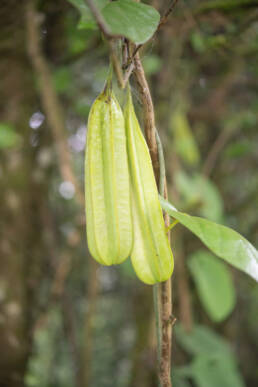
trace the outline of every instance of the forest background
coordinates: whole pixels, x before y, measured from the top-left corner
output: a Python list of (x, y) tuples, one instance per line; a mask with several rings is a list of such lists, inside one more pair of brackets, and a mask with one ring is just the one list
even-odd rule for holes
[[(0, 38), (0, 176), (1, 193), (0, 248), (1, 263), (0, 280), (0, 385), (6, 387), (71, 387), (111, 387), (156, 386), (155, 327), (151, 288), (137, 279), (128, 261), (118, 267), (99, 267), (90, 256), (86, 244), (83, 190), (84, 182), (84, 154), (87, 118), (91, 104), (102, 89), (108, 70), (108, 47), (93, 23), (86, 8), (81, 19), (77, 8), (65, 0), (26, 1), (2, 0), (0, 6), (1, 33)], [(154, 102), (157, 126), (164, 146), (170, 201), (178, 208), (232, 227), (258, 247), (258, 151), (258, 97), (258, 2), (254, 0), (179, 0), (167, 22), (140, 51)], [(173, 327), (172, 373), (173, 387), (239, 387), (256, 387), (258, 383), (258, 287), (255, 281), (215, 258), (191, 235), (179, 226), (171, 233), (176, 268), (173, 277), (173, 315), (176, 321)], [(138, 115), (141, 119), (141, 101), (132, 77), (132, 91)], [(153, 0), (150, 4), (163, 15), (170, 3)]]

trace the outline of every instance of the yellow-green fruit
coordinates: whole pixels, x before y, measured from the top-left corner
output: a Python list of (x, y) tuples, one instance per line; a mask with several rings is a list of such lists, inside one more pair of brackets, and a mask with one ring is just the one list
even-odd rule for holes
[(129, 161), (129, 166), (131, 182), (133, 217), (134, 235), (134, 243), (131, 255), (132, 263), (136, 273), (141, 280), (148, 284), (152, 284), (167, 280), (172, 274), (174, 265), (172, 253), (166, 233), (161, 206), (159, 202), (158, 193), (148, 148), (140, 128), (134, 109), (130, 92), (129, 92), (124, 114), (127, 139), (127, 149)]
[(109, 86), (98, 97), (93, 104), (89, 115), (88, 124), (85, 164), (85, 179), (86, 213), (88, 247), (93, 257), (100, 263), (106, 265), (118, 264), (124, 261), (130, 254), (132, 247), (133, 233), (132, 228), (129, 177), (124, 120), (122, 111)]

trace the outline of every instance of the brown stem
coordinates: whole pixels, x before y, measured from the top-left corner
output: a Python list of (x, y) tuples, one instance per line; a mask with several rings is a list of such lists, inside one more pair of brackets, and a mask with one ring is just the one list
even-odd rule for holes
[(172, 336), (172, 319), (171, 321), (172, 313), (172, 282), (170, 279), (160, 284), (161, 290), (161, 322), (162, 326), (161, 349), (161, 357), (159, 371), (159, 379), (162, 387), (172, 387), (171, 376), (171, 358)]
[(118, 83), (121, 89), (124, 89), (134, 69), (134, 63), (130, 63), (129, 67), (127, 69), (123, 75), (123, 73), (120, 62), (115, 52), (114, 43), (112, 40), (107, 40), (107, 42), (109, 49), (110, 53), (110, 57), (114, 71), (116, 75)]
[(134, 63), (132, 62), (127, 69), (124, 76), (124, 87), (123, 87), (124, 89), (131, 75), (134, 70)]
[(114, 71), (116, 75), (119, 86), (123, 89), (125, 86), (123, 77), (123, 73), (121, 67), (120, 62), (117, 56), (115, 50), (114, 43), (113, 41), (108, 39), (107, 42), (108, 48), (109, 46), (110, 57)]
[(144, 124), (144, 128), (146, 139), (150, 152), (151, 160), (152, 158), (153, 167), (156, 179), (158, 186), (159, 176), (159, 161), (158, 152), (155, 133), (155, 118), (153, 104), (151, 95), (149, 87), (147, 82), (142, 64), (140, 58), (139, 53), (137, 53), (134, 59), (135, 67), (134, 73), (136, 78), (138, 88), (140, 93), (143, 106)]
[(161, 19), (159, 24), (157, 30), (161, 28), (167, 21), (168, 18), (170, 14), (174, 9), (178, 1), (179, 0), (172, 0), (171, 4)]
[[(172, 303), (171, 280), (169, 280), (160, 284), (160, 305), (161, 327), (162, 331), (161, 338), (161, 357), (159, 367), (159, 380), (162, 387), (172, 387), (171, 376), (171, 349), (172, 327), (171, 321), (172, 309)], [(138, 88), (140, 93), (143, 106), (144, 122), (144, 127), (146, 139), (149, 148), (156, 180), (158, 187), (159, 177), (159, 160), (155, 132), (155, 118), (153, 104), (149, 88), (139, 54), (138, 52), (134, 58), (135, 68), (134, 72), (136, 79)], [(167, 227), (169, 224), (169, 216), (165, 213), (164, 218)], [(166, 182), (165, 184), (165, 197), (167, 197)]]

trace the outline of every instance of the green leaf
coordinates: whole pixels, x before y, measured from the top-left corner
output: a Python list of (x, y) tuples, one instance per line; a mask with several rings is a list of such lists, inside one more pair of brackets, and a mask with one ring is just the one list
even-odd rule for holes
[(190, 166), (195, 166), (199, 163), (200, 157), (199, 150), (188, 121), (185, 112), (181, 109), (177, 109), (173, 114), (171, 118), (171, 125), (173, 133), (176, 153)]
[(82, 118), (87, 119), (89, 115), (90, 109), (91, 106), (89, 105), (87, 100), (85, 100), (80, 97), (80, 99), (76, 101), (74, 107), (73, 107), (76, 113), (82, 117)]
[(0, 148), (8, 148), (17, 146), (20, 142), (21, 139), (19, 135), (16, 133), (14, 128), (10, 124), (4, 123), (0, 123)]
[(202, 35), (199, 31), (194, 31), (190, 37), (193, 48), (199, 53), (203, 53), (204, 52), (206, 48), (205, 41)]
[[(96, 29), (97, 25), (93, 16), (90, 10), (86, 4), (86, 0), (68, 0), (70, 3), (78, 9), (81, 15), (81, 18), (78, 25), (78, 28), (83, 29)], [(100, 12), (104, 6), (108, 3), (108, 0), (94, 0), (94, 2), (97, 8), (98, 8)]]
[(175, 326), (175, 332), (177, 340), (185, 351), (191, 354), (196, 355), (202, 355), (209, 356), (212, 354), (219, 354), (223, 353), (230, 357), (231, 352), (230, 348), (227, 342), (220, 336), (207, 327), (199, 325), (195, 325), (191, 331), (192, 332), (186, 332), (180, 323)]
[(258, 252), (255, 247), (237, 232), (227, 227), (215, 223), (206, 219), (188, 215), (175, 210), (173, 206), (170, 203), (160, 196), (161, 205), (164, 211), (177, 220), (194, 234), (216, 255), (241, 270), (248, 274), (258, 282)]
[(188, 208), (195, 203), (200, 203), (199, 210), (200, 214), (205, 217), (211, 220), (219, 222), (222, 218), (223, 212), (223, 203), (219, 192), (216, 186), (212, 182), (212, 181), (205, 177), (200, 174), (195, 174), (192, 176), (187, 175), (184, 171), (180, 171), (175, 174), (175, 182), (178, 190), (181, 195), (185, 201), (184, 206)]
[(253, 144), (252, 142), (245, 139), (244, 140), (233, 142), (228, 145), (225, 149), (224, 152), (225, 156), (231, 159), (239, 158), (256, 151), (256, 147), (254, 142)]
[(149, 56), (145, 56), (142, 61), (145, 72), (147, 75), (151, 75), (156, 73), (160, 70), (162, 65), (162, 61), (159, 56), (155, 55), (147, 55)]
[(216, 387), (220, 386), (227, 387), (243, 387), (244, 385), (242, 378), (237, 368), (235, 357), (227, 341), (207, 327), (196, 324), (190, 332), (186, 332), (180, 324), (175, 327), (175, 333), (177, 341), (182, 347), (187, 352), (194, 356), (193, 361), (188, 365), (179, 368), (177, 371), (178, 376), (191, 378), (197, 387)]
[(69, 68), (65, 67), (59, 67), (53, 74), (53, 80), (55, 88), (57, 92), (57, 93), (61, 93), (70, 91), (71, 93), (71, 89), (73, 85), (73, 79), (70, 71)]
[[(172, 378), (173, 386), (176, 387), (191, 387), (191, 385), (189, 381), (183, 377), (182, 377), (178, 371), (179, 367), (174, 367)], [(183, 368), (182, 366), (181, 368)]]
[(160, 16), (157, 10), (150, 6), (130, 0), (118, 0), (110, 3), (103, 8), (102, 14), (112, 34), (124, 36), (137, 44), (142, 44), (150, 39), (156, 30), (160, 19)]
[[(95, 0), (95, 5), (101, 13), (109, 29), (112, 34), (124, 36), (131, 40), (137, 44), (141, 44), (149, 40), (156, 30), (160, 19), (160, 15), (156, 9), (150, 6), (130, 0), (119, 0), (111, 2), (107, 0)], [(94, 18), (84, 0), (67, 0), (79, 10), (81, 17), (78, 27), (81, 29), (96, 29), (97, 26)]]
[(192, 275), (196, 284), (198, 293), (201, 301), (208, 314), (213, 321), (219, 322), (225, 319), (231, 312), (235, 305), (236, 299), (234, 286), (228, 269), (222, 261), (220, 261), (210, 253), (204, 250), (200, 250), (191, 255), (187, 262)]
[(130, 279), (135, 279), (137, 278), (130, 259), (125, 260), (123, 263), (118, 266), (118, 269), (121, 275), (125, 277), (127, 280)]
[(190, 373), (194, 381), (198, 387), (216, 387), (220, 386), (227, 387), (244, 387), (244, 383), (240, 374), (237, 368), (235, 360), (233, 357), (229, 357), (224, 354), (220, 354), (219, 356), (199, 356), (194, 359), (191, 365)]

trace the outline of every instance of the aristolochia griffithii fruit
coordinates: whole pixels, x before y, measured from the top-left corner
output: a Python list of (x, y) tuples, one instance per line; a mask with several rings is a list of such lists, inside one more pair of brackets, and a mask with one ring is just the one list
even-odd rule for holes
[(133, 239), (129, 177), (124, 120), (123, 114), (120, 107), (111, 90), (110, 82), (108, 82), (104, 90), (94, 102), (89, 115), (87, 137), (85, 164), (85, 181), (86, 213), (87, 233), (88, 245), (91, 255), (100, 263), (106, 265), (118, 264), (122, 262), (130, 255)]
[(129, 164), (132, 200), (134, 239), (133, 248), (131, 254), (132, 263), (136, 273), (143, 282), (150, 284), (167, 280), (171, 276), (174, 266), (172, 253), (167, 236), (161, 207), (159, 202), (158, 193), (151, 161), (148, 148), (142, 133), (136, 116), (134, 110), (130, 91), (128, 88), (128, 95), (124, 113), (127, 141), (127, 148)]

